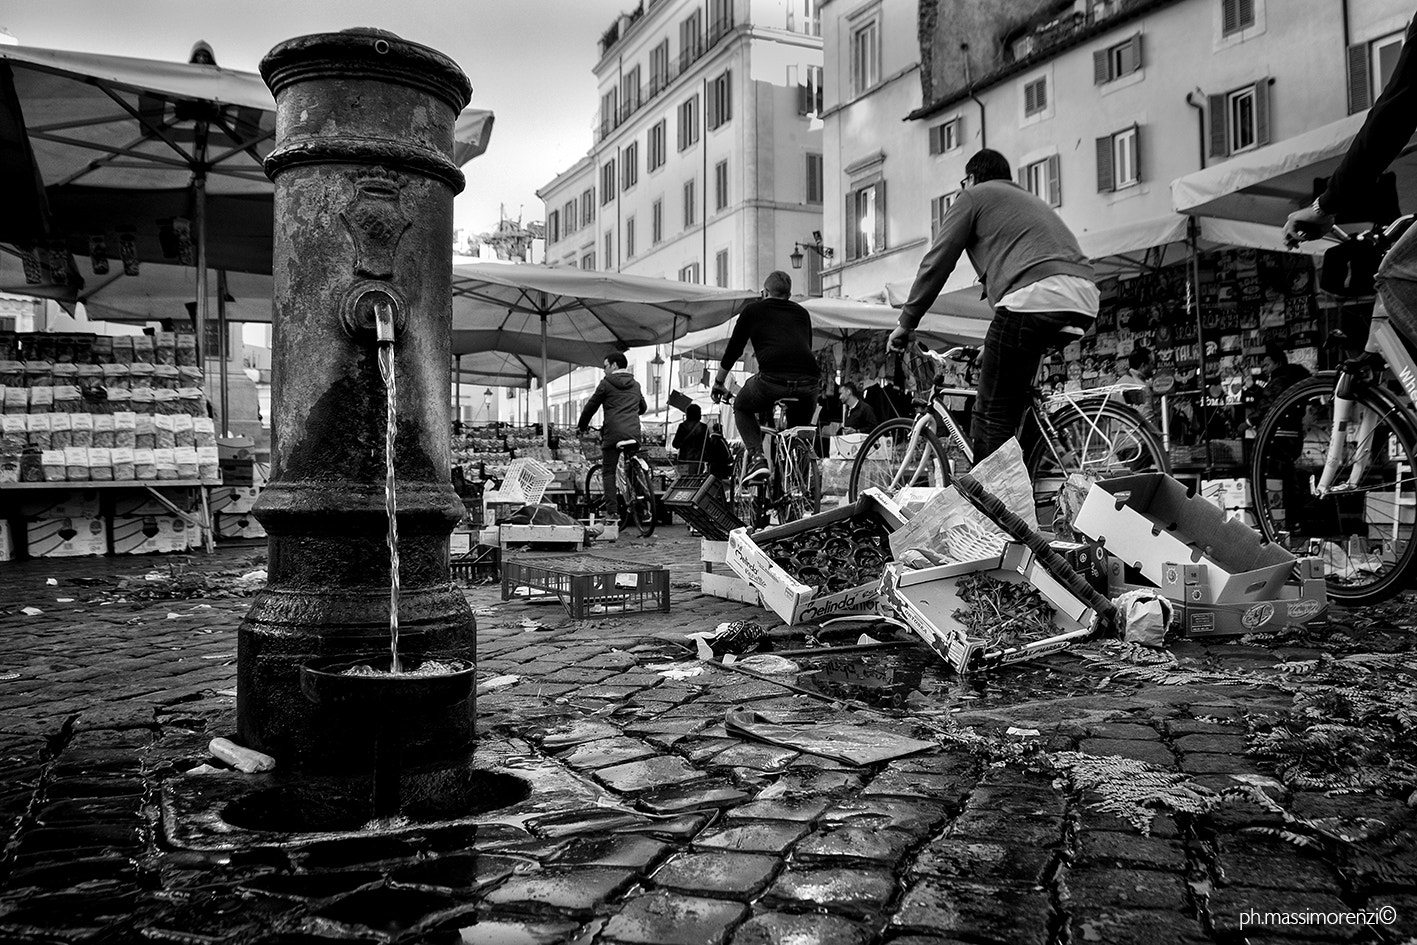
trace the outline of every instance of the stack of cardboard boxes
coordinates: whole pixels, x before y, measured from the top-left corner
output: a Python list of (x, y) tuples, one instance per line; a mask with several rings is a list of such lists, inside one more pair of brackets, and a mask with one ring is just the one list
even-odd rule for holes
[(256, 454), (254, 439), (243, 437), (218, 439), (218, 449), (223, 485), (211, 491), (210, 504), (214, 519), (214, 528), (217, 539), (265, 538), (266, 532), (252, 514), (255, 502), (266, 481), (265, 471), (269, 467), (260, 462)]

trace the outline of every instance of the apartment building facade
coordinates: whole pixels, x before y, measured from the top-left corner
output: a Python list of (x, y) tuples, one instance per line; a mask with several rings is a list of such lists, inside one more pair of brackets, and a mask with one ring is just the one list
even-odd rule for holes
[[(1170, 182), (1185, 174), (1343, 118), (1367, 107), (1393, 67), (1412, 5), (1405, 0), (1342, 3), (1325, 0), (1119, 0), (1046, 4), (985, 0), (825, 0), (822, 10), (826, 68), (825, 142), (828, 164), (824, 228), (827, 243), (844, 249), (824, 275), (824, 294), (858, 298), (878, 298), (886, 285), (908, 284), (944, 213), (958, 196), (968, 156), (986, 145), (1008, 156), (1019, 182), (1054, 206), (1086, 245), (1123, 247), (1128, 231), (1172, 216)], [(966, 260), (950, 287), (974, 281)]]

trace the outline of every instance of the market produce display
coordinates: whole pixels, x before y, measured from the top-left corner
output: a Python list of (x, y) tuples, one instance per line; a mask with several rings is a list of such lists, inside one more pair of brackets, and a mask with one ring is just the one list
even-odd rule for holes
[(763, 549), (779, 567), (802, 584), (823, 588), (829, 594), (877, 581), (884, 566), (890, 559), (889, 532), (884, 524), (874, 517), (864, 515), (775, 540), (764, 545)]
[(953, 617), (961, 623), (971, 636), (983, 639), (989, 649), (1007, 648), (1055, 636), (1062, 632), (1054, 620), (1054, 611), (1036, 588), (1025, 582), (1009, 582), (994, 577), (985, 572), (975, 572), (960, 577), (956, 585), (958, 596), (967, 606), (954, 611)]

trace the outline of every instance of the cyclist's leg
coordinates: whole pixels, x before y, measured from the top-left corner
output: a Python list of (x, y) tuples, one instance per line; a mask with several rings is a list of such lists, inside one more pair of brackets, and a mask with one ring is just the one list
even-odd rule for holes
[(760, 428), (761, 416), (772, 408), (773, 404), (784, 392), (785, 388), (759, 375), (754, 375), (747, 380), (734, 399), (733, 410), (739, 434), (747, 451), (751, 454), (761, 455), (763, 451), (763, 436)]
[(602, 481), (604, 496), (604, 513), (606, 520), (613, 523), (619, 520), (619, 493), (618, 470), (620, 450), (612, 443), (602, 447)]
[(971, 433), (976, 463), (988, 456), (1015, 434), (1030, 399), (1033, 378), (1041, 361), (1041, 351), (1035, 357), (1025, 346), (1023, 339), (1026, 314), (998, 308), (991, 322), (980, 355), (976, 399), (973, 410)]

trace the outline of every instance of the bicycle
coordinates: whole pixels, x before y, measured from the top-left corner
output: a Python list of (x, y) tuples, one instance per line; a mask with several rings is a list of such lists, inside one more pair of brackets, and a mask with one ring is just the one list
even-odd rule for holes
[[(653, 490), (648, 461), (638, 452), (638, 440), (626, 439), (616, 444), (620, 451), (616, 481), (619, 494), (619, 513), (622, 523), (629, 521), (636, 527), (641, 537), (650, 537), (655, 531), (657, 515), (657, 499)], [(604, 511), (604, 491), (602, 462), (594, 462), (587, 473), (585, 483), (588, 510), (591, 514)], [(582, 450), (589, 456), (591, 449), (583, 441)]]
[[(1146, 472), (1170, 472), (1169, 459), (1157, 434), (1141, 413), (1123, 402), (1133, 387), (1114, 385), (1087, 390), (1046, 395), (1035, 385), (1021, 429), (1034, 428), (1038, 433), (1026, 457), (1026, 468), (1033, 485), (1040, 529), (1050, 530), (1053, 519), (1043, 514), (1053, 505), (1070, 474), (1081, 474), (1089, 481)], [(963, 365), (966, 385), (971, 384), (980, 348), (960, 345), (939, 354), (917, 341), (906, 353), (915, 386), (916, 417), (891, 419), (878, 425), (858, 447), (849, 482), (849, 497), (853, 502), (866, 487), (876, 487), (894, 498), (906, 487), (941, 487), (974, 465), (972, 443), (966, 436), (966, 416), (977, 394), (972, 386), (948, 386), (944, 374), (956, 364)]]
[(751, 529), (766, 527), (776, 517), (776, 524), (783, 524), (815, 514), (820, 510), (822, 475), (814, 446), (816, 425), (786, 427), (786, 406), (796, 401), (795, 396), (775, 401), (773, 412), (773, 426), (762, 426), (764, 455), (768, 462), (770, 475), (757, 483), (744, 484), (750, 458), (746, 450), (740, 450), (734, 460), (731, 488), (735, 514)]
[[(1262, 535), (1297, 555), (1317, 555), (1324, 560), (1328, 596), (1350, 606), (1380, 602), (1407, 587), (1417, 561), (1417, 542), (1412, 541), (1417, 504), (1417, 417), (1411, 405), (1417, 400), (1417, 361), (1391, 322), (1381, 297), (1376, 298), (1363, 354), (1281, 392), (1258, 425), (1250, 471), (1257, 524)], [(1410, 214), (1385, 227), (1376, 227), (1352, 237), (1335, 230), (1376, 263), (1417, 218)]]

